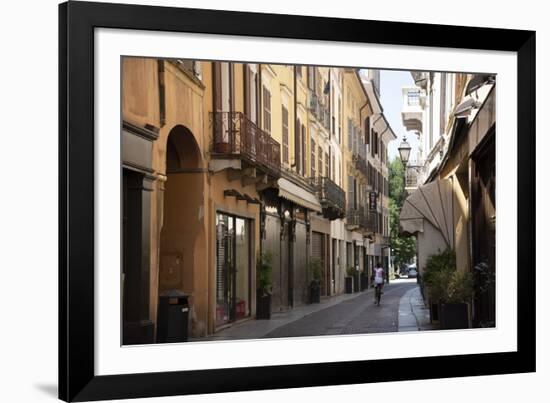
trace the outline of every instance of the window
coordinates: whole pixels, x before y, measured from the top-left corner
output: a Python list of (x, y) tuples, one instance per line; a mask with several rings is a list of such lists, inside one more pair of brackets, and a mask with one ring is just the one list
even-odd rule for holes
[(330, 168), (330, 176), (331, 180), (335, 181), (335, 177), (334, 173), (335, 169), (335, 159), (334, 154), (331, 154), (331, 158), (330, 165), (329, 170)]
[(245, 113), (247, 116), (253, 123), (258, 124), (259, 119), (259, 115), (258, 111), (259, 107), (258, 86), (258, 76), (257, 72), (252, 69), (250, 65), (246, 65), (245, 70), (245, 93), (244, 91), (245, 99)]
[(323, 176), (323, 151), (321, 147), (319, 145), (318, 150), (318, 174), (320, 177)]
[(348, 118), (348, 150), (351, 151), (352, 149), (352, 123), (351, 119)]
[(407, 93), (407, 102), (409, 106), (417, 106), (421, 103), (419, 101), (420, 95), (419, 91), (415, 90), (412, 90)]
[(341, 144), (341, 132), (342, 116), (341, 99), (339, 96), (338, 101), (338, 143)]
[(355, 200), (354, 183), (354, 179), (352, 176), (348, 175), (348, 205), (350, 209), (355, 209)]
[(191, 74), (194, 77), (198, 78), (199, 80), (202, 79), (202, 74), (200, 62), (184, 59), (177, 59), (177, 64), (180, 69), (186, 72)]
[(330, 162), (328, 153), (325, 153), (325, 176), (330, 178), (331, 177), (330, 172)]
[(306, 177), (306, 130), (305, 125), (302, 124), (301, 127), (302, 147), (303, 152), (302, 153), (301, 158), (302, 156), (301, 168), (302, 166), (302, 175)]
[(263, 115), (263, 129), (270, 134), (271, 134), (271, 95), (268, 89), (264, 86), (263, 87), (263, 97), (262, 101)]
[(311, 147), (310, 166), (310, 176), (311, 178), (315, 178), (316, 176), (316, 172), (315, 165), (316, 161), (315, 156), (316, 145), (314, 140), (312, 138), (311, 143)]
[(289, 144), (288, 121), (288, 110), (284, 107), (286, 106), (282, 106), (282, 144), (283, 162), (287, 164), (288, 164), (289, 160)]
[(315, 67), (310, 66), (306, 69), (308, 69), (308, 88), (313, 91), (315, 91)]

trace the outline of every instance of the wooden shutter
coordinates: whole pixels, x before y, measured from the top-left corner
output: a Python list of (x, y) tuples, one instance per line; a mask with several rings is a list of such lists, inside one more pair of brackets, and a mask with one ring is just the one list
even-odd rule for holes
[(289, 142), (288, 119), (288, 110), (284, 107), (286, 106), (282, 106), (282, 139), (283, 162), (288, 164), (289, 160)]
[(302, 156), (302, 175), (306, 176), (306, 130), (305, 125), (302, 124), (301, 128), (302, 144), (302, 151), (303, 149)]
[(299, 118), (296, 121), (294, 137), (294, 148), (295, 156), (294, 161), (297, 173), (301, 172), (301, 168), (300, 166), (301, 162), (300, 149), (301, 140), (300, 142), (301, 122)]
[(221, 71), (221, 62), (213, 62), (214, 76), (214, 103), (213, 107), (215, 112), (222, 111), (222, 94)]
[(251, 76), (250, 71), (250, 67), (246, 64), (243, 65), (244, 77), (244, 112), (247, 117), (252, 121), (251, 110), (251, 95), (250, 80)]
[(318, 148), (318, 176), (321, 177), (323, 176), (323, 151), (320, 145)]
[(312, 258), (321, 259), (319, 260), (324, 261), (323, 256), (323, 234), (319, 232), (313, 231), (312, 232)]
[(315, 166), (316, 160), (315, 155), (316, 145), (314, 140), (312, 138), (310, 148), (311, 148), (310, 161), (310, 177), (315, 178), (316, 176), (316, 170)]
[(230, 110), (232, 113), (235, 109), (235, 104), (234, 83), (234, 64), (232, 63), (228, 63), (229, 65), (229, 100)]

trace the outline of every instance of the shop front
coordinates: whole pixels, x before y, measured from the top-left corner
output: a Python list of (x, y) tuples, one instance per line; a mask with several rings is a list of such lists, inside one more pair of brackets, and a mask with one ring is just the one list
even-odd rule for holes
[(232, 215), (217, 211), (216, 216), (216, 315), (215, 322), (216, 328), (251, 316), (251, 305), (252, 295), (251, 285), (253, 253), (251, 231), (253, 220)]

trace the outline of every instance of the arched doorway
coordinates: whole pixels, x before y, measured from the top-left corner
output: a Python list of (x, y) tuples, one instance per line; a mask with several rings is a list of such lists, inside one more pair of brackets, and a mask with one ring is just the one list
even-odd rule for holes
[(206, 325), (207, 283), (207, 268), (204, 222), (204, 182), (201, 153), (194, 136), (186, 127), (179, 125), (173, 128), (168, 135), (166, 149), (166, 180), (163, 198), (162, 227), (160, 235), (160, 248), (159, 295), (189, 295), (190, 313), (190, 332), (192, 336), (202, 332)]

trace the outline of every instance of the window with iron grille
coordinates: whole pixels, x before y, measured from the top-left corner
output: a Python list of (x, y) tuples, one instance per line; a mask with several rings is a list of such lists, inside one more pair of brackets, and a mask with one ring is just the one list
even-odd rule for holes
[(315, 178), (316, 176), (316, 172), (315, 165), (316, 161), (315, 156), (316, 145), (314, 140), (312, 138), (311, 143), (311, 147), (310, 166), (311, 166), (310, 171), (310, 177)]
[(289, 160), (289, 147), (288, 118), (288, 111), (285, 106), (282, 106), (282, 144), (283, 162), (288, 164)]
[(263, 87), (263, 97), (262, 101), (263, 115), (263, 129), (270, 134), (271, 134), (271, 95), (268, 89), (264, 86)]

